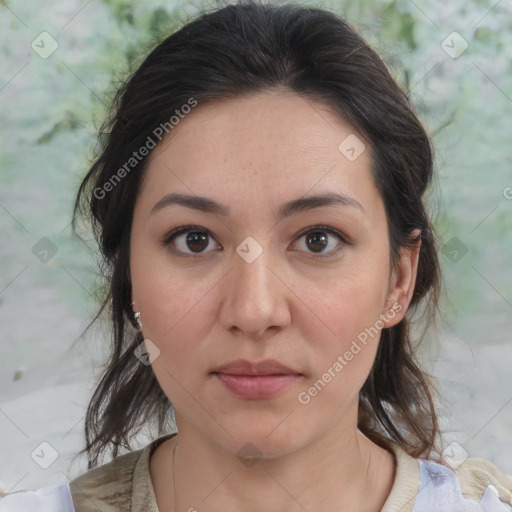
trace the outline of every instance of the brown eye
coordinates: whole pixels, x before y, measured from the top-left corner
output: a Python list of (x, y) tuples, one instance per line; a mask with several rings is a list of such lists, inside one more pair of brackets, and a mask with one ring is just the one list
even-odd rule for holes
[(172, 249), (179, 253), (192, 256), (201, 254), (205, 252), (211, 252), (206, 250), (210, 245), (213, 240), (209, 232), (194, 226), (183, 226), (173, 230), (166, 236), (162, 243), (165, 246), (173, 245)]
[[(308, 253), (320, 258), (334, 256), (342, 249), (344, 245), (348, 243), (340, 233), (331, 228), (320, 226), (316, 226), (311, 228), (299, 235), (299, 240), (303, 240), (302, 247), (297, 250)], [(332, 241), (334, 238), (338, 239), (338, 244), (336, 244)]]
[(186, 246), (194, 252), (200, 252), (207, 248), (208, 244), (208, 234), (201, 232), (188, 232), (185, 241)]
[(328, 237), (325, 233), (321, 232), (311, 232), (306, 235), (306, 244), (315, 252), (319, 252), (323, 251), (328, 244)]

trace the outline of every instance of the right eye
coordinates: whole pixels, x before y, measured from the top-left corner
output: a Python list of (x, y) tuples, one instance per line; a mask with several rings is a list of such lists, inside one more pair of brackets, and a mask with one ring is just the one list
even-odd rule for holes
[(181, 256), (188, 257), (198, 257), (205, 252), (211, 252), (205, 250), (210, 246), (212, 241), (214, 240), (209, 231), (198, 226), (181, 226), (173, 229), (168, 233), (167, 233), (162, 241), (162, 245), (166, 247), (171, 246), (172, 251)]

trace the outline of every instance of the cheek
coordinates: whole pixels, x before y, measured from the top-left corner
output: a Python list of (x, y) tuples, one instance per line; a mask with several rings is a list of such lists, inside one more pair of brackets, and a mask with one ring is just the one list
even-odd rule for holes
[(158, 279), (151, 279), (148, 275), (143, 283), (137, 286), (137, 298), (143, 321), (143, 330), (144, 336), (153, 340), (160, 345), (160, 350), (166, 350), (171, 344), (174, 350), (179, 350), (186, 347), (191, 348), (193, 339), (200, 340), (207, 332), (206, 326), (208, 325), (209, 319), (207, 308), (208, 302), (207, 295), (209, 287), (203, 283), (192, 283), (188, 281), (178, 281), (174, 278), (166, 277), (160, 273)]
[(297, 394), (299, 409), (315, 417), (321, 417), (328, 410), (332, 421), (338, 421), (357, 400), (359, 393), (367, 378), (374, 362), (380, 339), (380, 329), (376, 328), (375, 324), (379, 314), (379, 303), (370, 296), (366, 302), (360, 294), (358, 301), (353, 300), (353, 295), (338, 294), (338, 308), (324, 308), (324, 315), (335, 335), (330, 332), (326, 337), (311, 332), (307, 333), (308, 339), (314, 340), (308, 350), (313, 371)]
[(338, 402), (340, 396), (347, 395), (347, 389), (352, 390), (348, 395), (354, 396), (363, 384), (372, 366), (378, 346), (382, 324), (380, 319), (385, 301), (387, 286), (387, 275), (385, 265), (374, 267), (373, 271), (369, 271), (369, 266), (361, 262), (361, 267), (367, 269), (359, 273), (354, 266), (350, 275), (341, 276), (328, 288), (309, 290), (308, 303), (312, 311), (307, 318), (303, 317), (301, 328), (304, 339), (310, 340), (311, 366), (315, 379), (332, 382), (329, 386), (332, 391), (324, 395), (338, 394)]
[(198, 283), (191, 287), (190, 281), (183, 282), (170, 278), (166, 278), (146, 280), (138, 290), (143, 322), (143, 334), (145, 339), (150, 339), (159, 349), (159, 355), (152, 363), (153, 370), (161, 388), (178, 410), (193, 410), (193, 414), (200, 416), (202, 413), (200, 409), (195, 410), (190, 399), (190, 393), (196, 394), (198, 385), (211, 363), (206, 357), (202, 349), (212, 325), (211, 310), (207, 310), (208, 302), (204, 296), (209, 289), (202, 284)]
[(208, 277), (199, 274), (193, 275), (190, 270), (178, 269), (170, 265), (164, 251), (145, 250), (134, 244), (131, 261), (133, 295), (136, 300), (143, 326), (142, 331), (145, 339), (149, 339), (158, 347), (160, 354), (153, 364), (158, 379), (164, 378), (166, 392), (175, 385), (171, 376), (175, 376), (180, 383), (190, 379), (190, 368), (199, 373), (205, 363), (200, 350), (209, 333), (214, 318), (211, 306), (212, 289), (218, 280), (217, 275)]
[(360, 259), (357, 265), (352, 265), (335, 278), (330, 280), (327, 287), (318, 287), (309, 292), (309, 301), (316, 315), (322, 319), (325, 325), (325, 331), (337, 339), (346, 341), (357, 336), (365, 328), (373, 326), (383, 311), (386, 299), (388, 284), (388, 274), (385, 265)]
[(172, 267), (169, 263), (169, 258), (164, 249), (155, 247), (155, 242), (147, 239), (137, 230), (132, 239), (132, 244), (130, 256), (130, 268), (132, 283), (132, 292), (143, 320), (143, 332), (145, 336), (157, 340), (163, 341), (167, 334), (171, 335), (175, 325), (179, 325), (180, 320), (186, 316), (200, 300), (202, 292), (200, 283), (192, 283), (185, 277), (185, 273)]

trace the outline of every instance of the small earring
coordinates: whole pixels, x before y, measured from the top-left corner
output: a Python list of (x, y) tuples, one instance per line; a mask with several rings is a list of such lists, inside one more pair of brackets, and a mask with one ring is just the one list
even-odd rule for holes
[(142, 323), (139, 319), (139, 318), (141, 315), (141, 313), (137, 311), (136, 310), (135, 306), (135, 302), (132, 302), (131, 305), (134, 312), (134, 319), (137, 323), (137, 327), (140, 332), (142, 329)]

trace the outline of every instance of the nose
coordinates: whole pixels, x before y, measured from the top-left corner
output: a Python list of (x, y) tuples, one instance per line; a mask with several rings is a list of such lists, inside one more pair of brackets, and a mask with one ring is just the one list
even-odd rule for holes
[(265, 248), (254, 261), (235, 253), (233, 267), (227, 277), (228, 281), (224, 288), (224, 293), (220, 318), (223, 327), (231, 332), (256, 339), (266, 336), (271, 331), (276, 332), (285, 328), (289, 325), (291, 319), (290, 308), (290, 302), (293, 294), (286, 285), (286, 278), (279, 266), (270, 256), (270, 248)]

